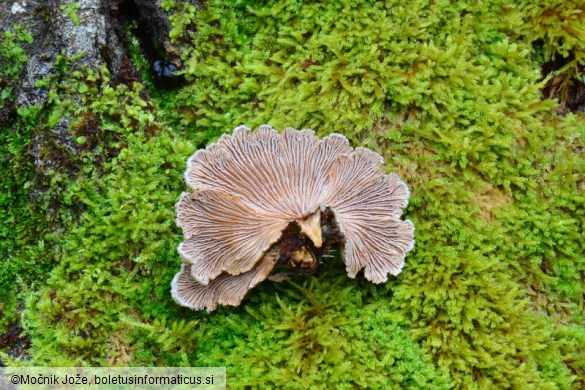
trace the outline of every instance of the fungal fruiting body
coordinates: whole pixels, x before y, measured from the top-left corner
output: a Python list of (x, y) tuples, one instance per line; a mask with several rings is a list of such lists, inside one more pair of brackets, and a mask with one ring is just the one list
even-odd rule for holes
[(401, 220), (402, 210), (408, 204), (409, 188), (394, 174), (384, 174), (381, 167), (383, 157), (365, 148), (352, 148), (344, 136), (335, 133), (319, 141), (312, 130), (284, 129), (280, 135), (269, 126), (263, 125), (255, 133), (243, 126), (236, 128), (232, 135), (223, 135), (216, 143), (196, 152), (188, 161), (185, 179), (193, 193), (184, 193), (176, 205), (177, 224), (183, 231), (184, 239), (177, 249), (184, 263), (173, 280), (171, 292), (176, 302), (188, 308), (214, 310), (217, 305), (239, 305), (247, 291), (265, 279), (281, 280), (289, 273), (310, 273), (315, 271), (324, 254), (335, 244), (340, 244), (348, 275), (353, 278), (362, 268), (366, 278), (375, 283), (387, 282), (387, 274), (398, 275), (403, 267), (405, 255), (414, 246), (414, 226), (409, 220)]

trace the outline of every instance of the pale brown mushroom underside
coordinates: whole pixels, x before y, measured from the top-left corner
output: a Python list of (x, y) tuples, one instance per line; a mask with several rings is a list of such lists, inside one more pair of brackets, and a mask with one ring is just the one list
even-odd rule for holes
[(244, 126), (237, 127), (232, 135), (223, 135), (218, 142), (198, 151), (189, 159), (185, 178), (193, 193), (185, 193), (176, 205), (178, 226), (183, 229), (184, 241), (178, 249), (185, 264), (172, 282), (172, 296), (179, 304), (195, 309), (215, 310), (217, 304), (238, 305), (248, 290), (269, 276), (278, 260), (277, 247), (283, 230), (293, 221), (300, 221), (327, 208), (332, 211), (345, 241), (343, 253), (348, 275), (353, 278), (361, 269), (365, 269), (365, 278), (376, 283), (386, 282), (388, 273), (396, 275), (401, 271), (406, 253), (414, 246), (414, 227), (410, 221), (401, 220), (402, 210), (407, 205), (409, 193), (405, 184), (394, 174), (385, 175), (381, 168), (383, 157), (365, 148), (352, 149), (344, 136), (335, 133), (320, 141), (311, 130), (284, 129), (280, 135), (266, 124), (253, 133)]
[(235, 306), (239, 305), (247, 292), (256, 285), (267, 278), (274, 267), (278, 256), (278, 249), (271, 249), (250, 271), (237, 275), (231, 275), (224, 273), (205, 285), (198, 282), (191, 276), (191, 265), (187, 263), (183, 263), (180, 272), (175, 275), (172, 284), (172, 295), (181, 305), (189, 307), (195, 310), (207, 309), (209, 311), (216, 310), (217, 304)]

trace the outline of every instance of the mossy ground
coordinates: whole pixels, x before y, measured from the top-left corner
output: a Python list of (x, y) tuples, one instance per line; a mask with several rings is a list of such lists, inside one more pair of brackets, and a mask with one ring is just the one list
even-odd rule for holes
[[(581, 388), (585, 382), (584, 282), (585, 278), (585, 118), (582, 114), (556, 115), (557, 102), (542, 99), (541, 66), (556, 56), (583, 65), (585, 45), (583, 11), (578, 2), (536, 2), (398, 1), (289, 2), (207, 1), (201, 11), (182, 1), (166, 0), (162, 5), (172, 14), (173, 38), (182, 49), (188, 85), (177, 91), (154, 91), (146, 80), (149, 99), (140, 84), (112, 86), (107, 70), (68, 72), (75, 65), (61, 57), (57, 75), (38, 83), (49, 90), (50, 100), (41, 107), (24, 108), (0, 134), (0, 210), (3, 222), (0, 240), (0, 333), (19, 325), (31, 340), (24, 359), (2, 355), (6, 364), (51, 365), (226, 365), (231, 386), (421, 388)], [(320, 136), (334, 131), (346, 135), (354, 145), (369, 147), (385, 156), (388, 172), (397, 172), (413, 193), (405, 215), (415, 223), (417, 241), (401, 274), (384, 285), (371, 285), (361, 278), (348, 279), (338, 255), (317, 275), (281, 283), (266, 282), (251, 292), (239, 308), (222, 308), (210, 314), (179, 308), (170, 297), (170, 282), (180, 263), (176, 248), (182, 237), (174, 222), (174, 204), (185, 187), (182, 176), (187, 158), (196, 150), (242, 123), (254, 127), (265, 122), (277, 127), (314, 128)], [(63, 116), (72, 118), (69, 130), (78, 144), (76, 153), (64, 156), (63, 165), (82, 169), (39, 174), (30, 160), (28, 150), (31, 137), (55, 126)], [(0, 61), (0, 73), (16, 77), (18, 61)], [(2, 48), (20, 57), (14, 35), (4, 35)], [(580, 76), (569, 67), (560, 71), (568, 84)], [(2, 90), (3, 104), (12, 100), (9, 81)]]

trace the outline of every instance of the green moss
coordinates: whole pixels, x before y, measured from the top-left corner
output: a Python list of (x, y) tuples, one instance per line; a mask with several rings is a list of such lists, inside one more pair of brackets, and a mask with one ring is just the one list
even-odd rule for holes
[(431, 364), (430, 360), (397, 323), (383, 296), (373, 291), (376, 300), (359, 282), (349, 281), (343, 274), (342, 265), (337, 260), (316, 278), (312, 277), (299, 284), (291, 280), (280, 285), (264, 286), (261, 291), (252, 293), (252, 305), (248, 304), (246, 310), (210, 318), (199, 343), (197, 365), (226, 366), (231, 386), (239, 386), (304, 388), (309, 387), (349, 388), (451, 388), (448, 377)]
[[(3, 222), (0, 226), (0, 255), (2, 259), (0, 263), (0, 291), (3, 297), (0, 304), (0, 334), (8, 330), (9, 326), (16, 322), (18, 316), (17, 311), (18, 307), (17, 292), (36, 279), (35, 274), (41, 276), (46, 272), (47, 258), (34, 263), (26, 259), (35, 251), (33, 247), (22, 249), (29, 243), (30, 237), (39, 237), (38, 230), (36, 224), (42, 219), (28, 203), (27, 188), (33, 176), (31, 163), (21, 156), (25, 153), (28, 142), (26, 138), (30, 133), (5, 129), (0, 134), (0, 216)], [(34, 246), (42, 251), (45, 241), (39, 240)]]
[(75, 26), (79, 26), (80, 22), (80, 20), (78, 16), (76, 11), (81, 7), (79, 3), (75, 2), (68, 2), (70, 3), (60, 5), (60, 8), (63, 13), (69, 17)]
[[(48, 100), (39, 107), (20, 107), (13, 121), (0, 134), (0, 176), (2, 183), (0, 195), (1, 215), (6, 222), (0, 230), (0, 251), (3, 260), (0, 264), (0, 289), (7, 298), (0, 307), (0, 332), (17, 323), (32, 284), (38, 289), (46, 283), (47, 275), (66, 252), (67, 241), (63, 241), (63, 234), (77, 224), (79, 215), (86, 206), (82, 198), (86, 192), (98, 186), (96, 182), (103, 174), (103, 164), (127, 146), (127, 138), (132, 132), (141, 142), (157, 133), (161, 126), (152, 112), (154, 106), (142, 99), (140, 84), (113, 86), (105, 66), (96, 71), (80, 69), (74, 62), (81, 56), (70, 58), (61, 55), (56, 57), (54, 74), (36, 83), (36, 87), (48, 89)], [(62, 122), (64, 118), (70, 118), (69, 136), (77, 142), (77, 148), (66, 147), (51, 137), (53, 127)], [(30, 152), (33, 137), (39, 148), (36, 158), (48, 163), (48, 168), (44, 170), (34, 166)], [(22, 67), (18, 61), (13, 65)]]
[(570, 72), (575, 72), (577, 64), (585, 65), (585, 29), (584, 25), (585, 17), (585, 7), (581, 1), (567, 1), (553, 0), (545, 3), (536, 1), (521, 1), (519, 6), (528, 22), (523, 31), (533, 42), (539, 40), (543, 42), (543, 53), (545, 62), (561, 57), (574, 61)]
[(522, 386), (551, 386), (555, 383), (570, 383), (568, 370), (556, 363), (558, 376), (549, 377), (540, 367), (540, 354), (549, 354), (544, 360), (553, 363), (558, 356), (554, 344), (548, 340), (552, 329), (546, 318), (531, 311), (522, 287), (510, 276), (514, 274), (509, 268), (507, 253), (501, 250), (502, 242), (508, 241), (497, 226), (492, 226), (475, 214), (473, 204), (461, 197), (464, 188), (455, 188), (453, 183), (443, 185), (431, 182), (419, 189), (422, 198), (413, 221), (417, 227), (417, 240), (416, 249), (406, 266), (395, 289), (395, 307), (401, 311), (413, 337), (431, 352), (439, 366), (449, 371), (457, 385), (466, 388), (475, 385), (485, 388)]
[[(185, 118), (194, 129), (225, 131), (234, 123), (258, 124), (266, 121), (277, 126), (313, 127), (324, 132), (335, 130), (381, 152), (410, 184), (414, 195), (408, 212), (417, 227), (417, 246), (396, 289), (395, 306), (401, 309), (412, 336), (432, 354), (436, 363), (449, 371), (458, 386), (536, 386), (569, 385), (573, 379), (569, 371), (556, 361), (560, 355), (557, 344), (550, 342), (553, 321), (536, 313), (527, 298), (538, 269), (546, 261), (539, 252), (531, 268), (517, 250), (533, 244), (526, 234), (534, 234), (555, 253), (576, 253), (554, 261), (557, 271), (547, 290), (570, 290), (574, 300), (581, 290), (582, 215), (573, 213), (558, 215), (563, 208), (582, 209), (580, 194), (555, 208), (536, 195), (546, 186), (541, 176), (562, 153), (566, 139), (546, 123), (553, 102), (541, 100), (540, 71), (532, 56), (531, 40), (516, 39), (530, 13), (524, 8), (514, 9), (495, 1), (477, 7), (465, 4), (413, 2), (407, 6), (366, 2), (331, 4), (298, 2), (282, 5), (210, 2), (195, 18), (193, 32), (180, 35), (193, 43), (185, 48), (186, 74), (194, 86), (185, 89)], [(576, 189), (576, 172), (584, 171), (575, 158), (566, 161), (565, 168), (575, 173), (560, 192), (568, 194)], [(530, 220), (538, 215), (542, 229), (552, 223), (557, 232), (533, 230)], [(583, 310), (578, 301), (572, 310)], [(525, 211), (515, 214), (516, 206)]]
[[(90, 114), (100, 119), (100, 127), (103, 133), (117, 135), (127, 134), (140, 130), (147, 132), (155, 131), (153, 127), (157, 125), (152, 103), (145, 101), (141, 95), (142, 84), (135, 82), (130, 85), (112, 83), (109, 70), (104, 66), (96, 70), (77, 69), (75, 63), (82, 55), (71, 58), (59, 55), (55, 61), (56, 72), (44, 79), (37, 81), (35, 87), (48, 89), (48, 101), (42, 106), (47, 112), (45, 127), (51, 128), (57, 125), (63, 117), (73, 117), (77, 119), (84, 114)], [(105, 138), (104, 143), (112, 143), (112, 139)]]
[(18, 79), (28, 58), (24, 52), (22, 45), (28, 43), (32, 43), (32, 35), (20, 25), (16, 25), (10, 30), (4, 31), (0, 39), (0, 52), (3, 56), (0, 56), (0, 110), (4, 109), (14, 98), (13, 93), (13, 85)]

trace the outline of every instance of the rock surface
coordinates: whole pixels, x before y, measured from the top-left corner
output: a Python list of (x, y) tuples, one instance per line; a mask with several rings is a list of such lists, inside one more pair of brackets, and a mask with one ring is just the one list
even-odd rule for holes
[[(105, 63), (110, 72), (113, 82), (129, 84), (140, 79), (140, 75), (136, 70), (125, 47), (126, 39), (124, 32), (125, 25), (134, 21), (143, 52), (151, 63), (158, 60), (170, 61), (179, 65), (178, 52), (169, 41), (170, 24), (166, 13), (160, 6), (161, 0), (79, 0), (75, 1), (49, 0), (17, 0), (15, 1), (0, 1), (0, 31), (11, 30), (16, 23), (30, 31), (33, 37), (33, 43), (24, 46), (25, 52), (29, 58), (19, 80), (14, 84), (15, 102), (9, 115), (16, 116), (16, 110), (23, 107), (43, 105), (48, 100), (48, 90), (34, 86), (36, 82), (55, 73), (55, 60), (58, 55), (63, 54), (69, 57), (84, 53), (74, 65), (75, 67), (95, 69)], [(71, 149), (75, 144), (66, 128), (71, 118), (63, 118), (55, 128), (33, 136), (30, 150), (36, 166), (42, 173), (49, 169), (59, 169), (60, 162), (47, 155), (39, 154), (48, 141)]]

